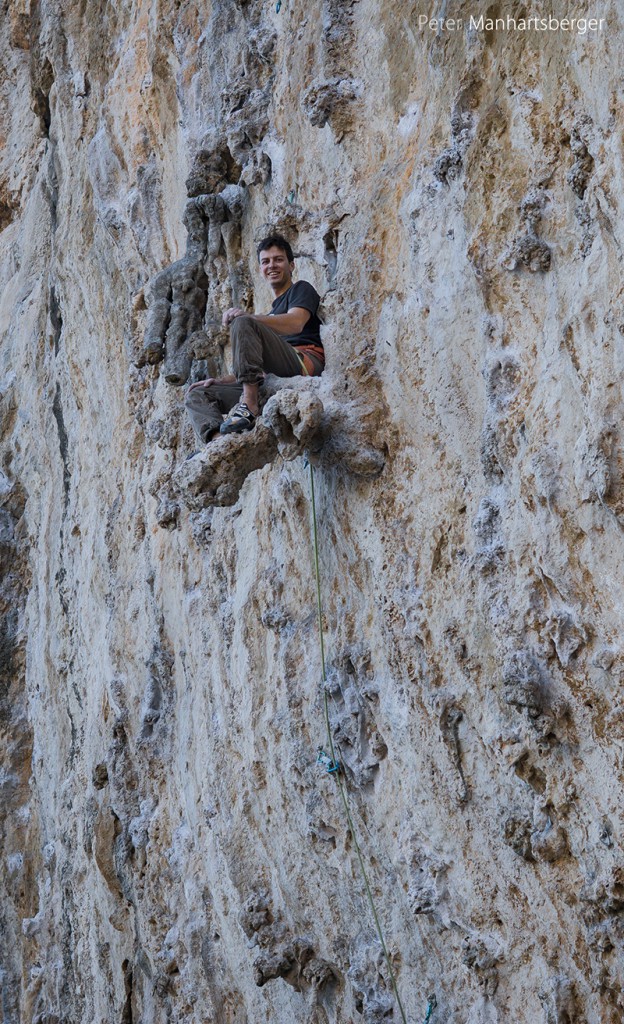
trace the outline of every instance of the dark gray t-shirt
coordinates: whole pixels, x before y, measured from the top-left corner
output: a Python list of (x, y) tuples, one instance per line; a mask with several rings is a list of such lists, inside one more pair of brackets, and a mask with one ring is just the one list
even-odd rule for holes
[(310, 317), (299, 334), (290, 336), (283, 335), (284, 339), (292, 345), (315, 345), (322, 349), (320, 334), (321, 321), (316, 314), (320, 303), (320, 297), (311, 284), (303, 280), (293, 283), (289, 289), (272, 302), (271, 314), (275, 315), (287, 313), (292, 307), (304, 308), (310, 312)]

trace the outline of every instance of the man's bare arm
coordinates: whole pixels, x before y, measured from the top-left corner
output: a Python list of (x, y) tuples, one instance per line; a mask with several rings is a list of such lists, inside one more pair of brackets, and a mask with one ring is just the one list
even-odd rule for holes
[(225, 326), (229, 326), (233, 320), (242, 315), (249, 316), (261, 323), (271, 327), (280, 334), (291, 335), (300, 333), (311, 316), (310, 312), (302, 307), (292, 307), (287, 313), (274, 315), (254, 315), (238, 308), (228, 309), (223, 315), (222, 321)]
[(279, 333), (285, 335), (294, 335), (301, 332), (311, 316), (310, 311), (302, 307), (297, 307), (293, 306), (287, 313), (272, 315), (254, 315), (255, 320), (272, 328)]

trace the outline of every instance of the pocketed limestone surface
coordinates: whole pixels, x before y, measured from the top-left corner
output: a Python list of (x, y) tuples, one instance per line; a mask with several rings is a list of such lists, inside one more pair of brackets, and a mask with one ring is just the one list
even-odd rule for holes
[[(348, 1024), (401, 1021), (334, 779), (315, 764), (327, 742), (316, 607), (308, 458), (314, 466), (330, 726), (407, 1021), (437, 1024), (619, 1024), (624, 1016), (624, 712), (623, 209), (621, 13), (615, 0), (600, 3), (601, 31), (512, 31), (471, 27), (468, 2), (446, 5), (462, 28), (421, 25), (422, 6), (405, 0), (158, 0), (18, 0), (0, 5), (0, 847), (3, 1020), (9, 1024)], [(229, 347), (219, 314), (231, 304), (267, 311), (272, 299), (255, 266), (254, 244), (272, 227), (290, 234), (298, 272), (322, 294), (327, 367), (320, 381), (301, 381), (271, 397), (255, 437), (223, 438), (200, 452), (183, 414), (184, 383), (226, 372)], [(491, 6), (488, 16), (541, 14), (513, 2)]]

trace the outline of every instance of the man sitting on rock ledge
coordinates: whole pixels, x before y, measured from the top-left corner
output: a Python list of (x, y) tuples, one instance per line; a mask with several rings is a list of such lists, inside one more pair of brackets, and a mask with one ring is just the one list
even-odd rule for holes
[(261, 274), (268, 282), (275, 296), (270, 313), (266, 315), (250, 314), (239, 308), (229, 308), (223, 316), (223, 326), (229, 326), (232, 344), (233, 374), (218, 379), (212, 378), (192, 384), (187, 394), (185, 405), (194, 430), (202, 442), (207, 443), (217, 434), (241, 433), (252, 429), (259, 414), (259, 386), (268, 372), (283, 377), (320, 375), (324, 367), (324, 352), (320, 337), (320, 319), (316, 316), (321, 297), (307, 281), (293, 282), (294, 258), (291, 246), (283, 235), (275, 234), (262, 240), (256, 248)]

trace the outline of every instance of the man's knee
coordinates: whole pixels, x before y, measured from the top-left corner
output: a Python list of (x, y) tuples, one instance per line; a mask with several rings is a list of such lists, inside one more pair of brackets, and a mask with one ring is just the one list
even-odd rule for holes
[(230, 335), (232, 339), (237, 338), (241, 335), (241, 333), (249, 329), (249, 328), (253, 329), (255, 325), (255, 322), (253, 317), (249, 315), (240, 315), (233, 320), (230, 326)]
[(195, 409), (200, 408), (208, 402), (214, 401), (215, 397), (213, 390), (213, 384), (206, 387), (198, 387), (190, 389), (185, 396), (184, 405), (186, 409)]

